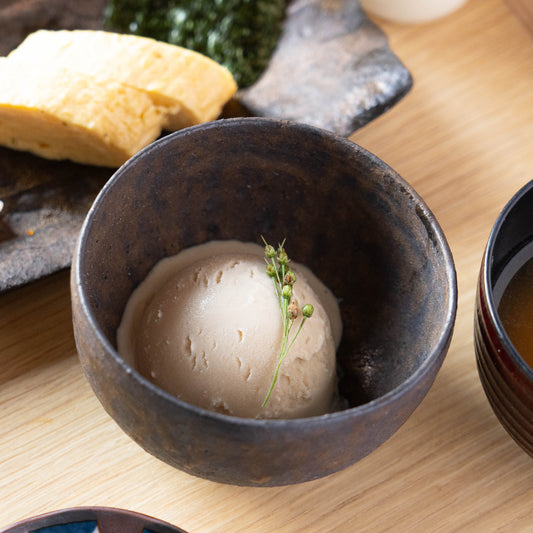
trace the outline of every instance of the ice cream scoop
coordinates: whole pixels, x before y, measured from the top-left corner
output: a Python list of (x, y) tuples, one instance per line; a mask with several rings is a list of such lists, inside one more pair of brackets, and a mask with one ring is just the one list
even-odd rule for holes
[[(332, 410), (336, 396), (336, 345), (340, 337), (340, 322), (338, 310), (332, 294), (304, 267), (291, 265), (297, 276), (292, 298), (300, 308), (308, 302), (314, 306), (313, 316), (307, 320), (280, 367), (278, 379), (266, 405), (262, 406), (271, 384), (281, 347), (283, 331), (280, 310), (272, 280), (266, 275), (263, 248), (258, 245), (233, 241), (219, 241), (188, 249), (173, 257), (162, 260), (135, 291), (128, 302), (118, 333), (118, 349), (123, 357), (134, 362), (134, 366), (157, 386), (185, 401), (207, 409), (235, 416), (258, 418), (292, 418), (319, 415)], [(302, 317), (300, 312), (294, 323), (291, 338), (297, 330)]]

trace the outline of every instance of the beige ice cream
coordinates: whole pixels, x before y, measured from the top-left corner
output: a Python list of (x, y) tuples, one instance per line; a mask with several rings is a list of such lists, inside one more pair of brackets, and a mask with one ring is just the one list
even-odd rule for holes
[[(334, 297), (309, 270), (302, 266), (290, 264), (298, 277), (292, 294), (301, 308), (306, 302), (314, 305), (314, 314), (306, 323), (282, 364), (277, 382), (266, 406), (261, 407), (273, 378), (281, 346), (282, 326), (279, 308), (271, 279), (266, 275), (262, 246), (232, 241), (219, 241), (187, 249), (173, 257), (162, 260), (133, 294), (128, 303), (118, 333), (118, 348), (121, 355), (156, 385), (185, 401), (210, 410), (241, 417), (262, 418), (292, 418), (318, 415), (331, 411), (336, 397), (335, 351), (341, 335), (340, 315)], [(295, 333), (301, 319), (301, 312), (293, 327)]]

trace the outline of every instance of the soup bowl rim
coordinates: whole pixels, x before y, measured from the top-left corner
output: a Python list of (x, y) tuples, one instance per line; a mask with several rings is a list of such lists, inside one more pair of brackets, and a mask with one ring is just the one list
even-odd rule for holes
[(502, 228), (511, 214), (516, 205), (528, 192), (533, 191), (533, 179), (520, 188), (510, 199), (499, 214), (490, 232), (483, 258), (481, 280), (480, 278), (481, 286), (487, 302), (486, 309), (489, 318), (495, 330), (499, 341), (513, 362), (527, 378), (533, 384), (533, 370), (525, 361), (513, 344), (504, 327), (498, 312), (493, 289), (494, 283), (497, 279), (493, 279), (492, 270), (492, 259), (494, 255), (494, 249)]

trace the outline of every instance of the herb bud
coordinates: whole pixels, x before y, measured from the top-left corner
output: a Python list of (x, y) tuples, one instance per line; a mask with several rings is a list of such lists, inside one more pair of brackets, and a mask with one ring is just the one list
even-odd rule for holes
[(289, 261), (288, 255), (287, 254), (283, 248), (281, 248), (278, 250), (277, 259), (279, 264), (282, 265), (286, 265)]
[(273, 278), (276, 277), (277, 273), (277, 270), (275, 266), (271, 263), (267, 264), (265, 269), (268, 276)]
[(276, 256), (276, 252), (275, 248), (271, 245), (266, 244), (268, 245), (265, 246), (265, 250), (264, 252), (266, 257), (270, 259), (275, 257)]
[(287, 300), (291, 300), (290, 299), (292, 296), (292, 287), (289, 285), (284, 285), (282, 289), (282, 297)]
[(299, 310), (298, 305), (293, 301), (288, 305), (287, 310), (287, 315), (290, 320), (294, 320), (297, 318)]
[(306, 304), (302, 309), (302, 313), (305, 318), (310, 318), (312, 315), (314, 311), (314, 307), (310, 304)]
[(285, 274), (284, 279), (284, 283), (288, 285), (292, 285), (295, 283), (296, 279), (296, 277), (293, 271), (290, 270)]

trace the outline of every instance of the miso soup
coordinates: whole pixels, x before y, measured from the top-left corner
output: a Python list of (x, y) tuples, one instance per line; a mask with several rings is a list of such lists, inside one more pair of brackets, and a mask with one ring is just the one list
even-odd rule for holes
[[(501, 297), (498, 307), (498, 312), (503, 326), (509, 338), (516, 349), (528, 365), (533, 368), (533, 256), (526, 252), (533, 247), (529, 246), (519, 254), (516, 261), (512, 261), (505, 270), (508, 271), (502, 274), (502, 278), (506, 278), (506, 285), (500, 289)], [(526, 256), (525, 262), (523, 256)]]

